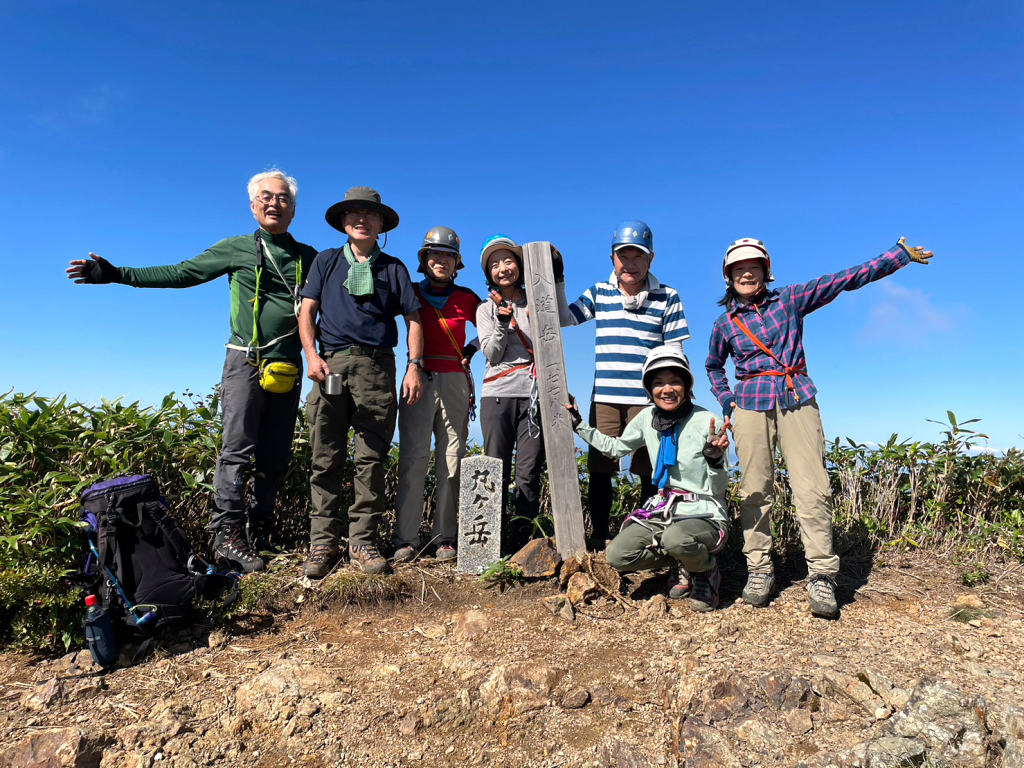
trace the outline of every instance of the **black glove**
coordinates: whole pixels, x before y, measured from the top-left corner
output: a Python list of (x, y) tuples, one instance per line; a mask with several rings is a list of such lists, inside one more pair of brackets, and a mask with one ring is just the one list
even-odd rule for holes
[[(508, 325), (513, 317), (513, 313), (504, 314), (498, 311), (497, 316), (498, 321), (504, 325)], [(503, 307), (507, 306), (511, 306), (511, 302), (504, 300), (501, 306)]]
[(576, 399), (570, 394), (569, 397), (570, 403), (567, 407), (571, 421), (573, 431), (575, 432), (583, 422), (582, 416), (581, 416)]
[(85, 284), (99, 284), (122, 283), (122, 278), (120, 269), (114, 266), (107, 260), (97, 256), (93, 259), (87, 260), (82, 269), (82, 279)]
[(709, 439), (703, 447), (703, 455), (710, 461), (716, 461), (721, 459), (725, 452), (725, 448), (714, 445)]
[(556, 283), (560, 282), (564, 282), (564, 263), (561, 254), (556, 248), (552, 247), (552, 264), (553, 276)]

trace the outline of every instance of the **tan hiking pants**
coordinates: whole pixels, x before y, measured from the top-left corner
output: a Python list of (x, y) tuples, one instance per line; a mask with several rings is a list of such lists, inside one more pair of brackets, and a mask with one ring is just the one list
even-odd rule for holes
[(469, 387), (466, 375), (461, 371), (448, 373), (423, 372), (423, 394), (414, 406), (402, 400), (399, 405), (399, 474), (397, 490), (395, 543), (397, 547), (409, 545), (419, 546), (419, 531), (423, 519), (425, 480), (430, 458), (432, 436), (434, 443), (436, 489), (433, 537), (436, 544), (455, 544), (458, 534), (458, 511), (461, 458), (465, 455), (469, 420)]
[(832, 496), (825, 465), (825, 439), (818, 406), (813, 398), (792, 409), (760, 412), (735, 408), (732, 415), (734, 439), (742, 473), (740, 492), (741, 520), (744, 536), (744, 551), (750, 573), (772, 571), (770, 555), (772, 544), (769, 515), (774, 495), (775, 448), (778, 443), (786, 463), (795, 509), (810, 575), (837, 575), (840, 559), (834, 554), (832, 535)]

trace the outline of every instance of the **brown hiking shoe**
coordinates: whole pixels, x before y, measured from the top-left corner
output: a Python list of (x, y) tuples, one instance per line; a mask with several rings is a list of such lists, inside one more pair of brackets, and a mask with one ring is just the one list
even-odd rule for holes
[(366, 574), (379, 574), (384, 572), (387, 567), (387, 562), (374, 545), (356, 545), (350, 547), (350, 559), (354, 563)]
[(311, 552), (303, 567), (304, 575), (311, 579), (322, 579), (331, 571), (338, 558), (338, 551), (335, 546), (321, 544), (312, 546)]

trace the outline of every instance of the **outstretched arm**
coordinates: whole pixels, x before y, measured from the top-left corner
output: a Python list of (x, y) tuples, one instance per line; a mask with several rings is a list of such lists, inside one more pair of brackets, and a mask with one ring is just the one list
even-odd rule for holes
[(67, 276), (77, 284), (105, 284), (122, 282), (121, 270), (102, 257), (90, 252), (89, 254), (90, 260), (73, 260), (69, 263), (69, 267), (66, 271)]
[(827, 275), (807, 283), (790, 286), (790, 290), (795, 306), (801, 314), (806, 315), (833, 301), (841, 292), (855, 290), (875, 281), (892, 274), (913, 261), (918, 263), (927, 264), (933, 255), (931, 251), (927, 251), (922, 247), (907, 247), (902, 236), (897, 244), (880, 256), (857, 266), (835, 274)]
[(563, 405), (568, 410), (574, 431), (585, 441), (602, 453), (614, 459), (630, 454), (645, 444), (644, 438), (639, 419), (635, 419), (627, 425), (621, 437), (616, 438), (605, 435), (595, 428), (585, 425), (580, 414), (576, 399), (570, 395), (570, 402)]

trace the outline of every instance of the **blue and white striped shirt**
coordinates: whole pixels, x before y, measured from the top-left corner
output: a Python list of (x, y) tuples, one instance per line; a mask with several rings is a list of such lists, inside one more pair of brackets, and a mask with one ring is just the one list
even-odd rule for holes
[(648, 275), (648, 297), (642, 306), (635, 311), (625, 310), (614, 272), (607, 282), (600, 282), (588, 289), (569, 308), (577, 325), (596, 318), (596, 367), (593, 402), (636, 405), (649, 403), (649, 399), (642, 385), (642, 366), (650, 349), (663, 344), (678, 343), (682, 348), (682, 342), (690, 337), (682, 303), (676, 291), (658, 281), (652, 273)]

